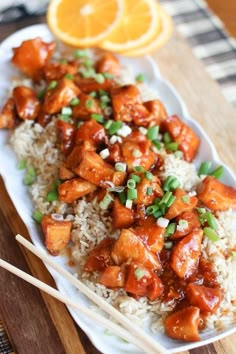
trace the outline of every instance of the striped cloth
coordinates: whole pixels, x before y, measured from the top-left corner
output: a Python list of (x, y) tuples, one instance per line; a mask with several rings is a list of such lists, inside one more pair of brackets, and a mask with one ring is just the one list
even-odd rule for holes
[[(227, 100), (236, 107), (236, 41), (227, 34), (222, 23), (219, 18), (212, 14), (207, 5), (203, 0), (159, 0), (166, 9), (168, 13), (172, 16), (177, 29), (187, 40), (192, 48), (193, 52), (204, 64), (206, 69), (213, 79), (215, 79), (220, 84), (223, 93)], [(8, 354), (13, 352), (6, 335), (2, 322), (0, 320), (0, 354)], [(0, 13), (0, 21), (1, 19), (1, 11)]]
[(177, 29), (188, 42), (192, 48), (192, 50), (196, 57), (203, 61), (203, 63), (210, 76), (220, 84), (223, 93), (226, 99), (236, 107), (236, 40), (229, 36), (229, 34), (225, 31), (223, 23), (209, 9), (205, 1), (201, 0), (159, 0), (168, 13), (172, 16)]

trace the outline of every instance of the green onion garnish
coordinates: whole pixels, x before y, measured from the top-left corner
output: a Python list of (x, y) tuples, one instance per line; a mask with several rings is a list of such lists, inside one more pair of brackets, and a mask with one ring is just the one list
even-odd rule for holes
[(46, 201), (50, 202), (58, 200), (58, 194), (57, 190), (52, 190), (48, 192), (46, 197)]
[(217, 224), (216, 219), (212, 213), (208, 212), (202, 215), (205, 215), (205, 218), (209, 226), (214, 230), (218, 229), (217, 228)]
[(184, 203), (188, 204), (190, 201), (190, 197), (187, 195), (185, 195), (181, 197), (181, 199)]
[(58, 81), (54, 80), (50, 82), (47, 88), (48, 90), (53, 89), (57, 86), (57, 82)]
[(113, 198), (108, 192), (100, 203), (99, 205), (101, 209), (105, 210), (106, 209), (107, 209), (110, 204), (113, 200)]
[(172, 196), (172, 192), (171, 191), (167, 191), (162, 198), (159, 204), (167, 204), (171, 196)]
[(126, 171), (126, 167), (127, 167), (126, 163), (118, 162), (115, 164), (115, 170), (119, 172), (125, 172)]
[(120, 120), (113, 122), (112, 123), (109, 129), (108, 130), (109, 134), (112, 135), (116, 133), (122, 126), (123, 125), (122, 121), (118, 121)]
[(166, 150), (175, 152), (176, 151), (178, 150), (178, 146), (179, 146), (178, 142), (169, 142), (171, 143), (167, 143), (166, 146), (165, 144)]
[(209, 174), (217, 179), (220, 179), (223, 175), (224, 174), (224, 170), (223, 166), (220, 166), (214, 170)]
[(161, 210), (161, 215), (165, 215), (167, 207), (166, 204), (162, 203), (164, 204), (160, 204), (159, 206), (160, 212)]
[(220, 238), (213, 229), (209, 227), (205, 227), (203, 230), (205, 236), (209, 238), (207, 239), (209, 239), (214, 242), (218, 241)]
[(232, 251), (232, 257), (235, 258), (236, 258), (236, 251)]
[(45, 215), (41, 213), (41, 212), (37, 210), (35, 211), (34, 212), (32, 216), (34, 220), (38, 223), (42, 223), (41, 222), (44, 216)]
[(137, 197), (137, 189), (128, 189), (127, 192), (127, 199), (132, 200), (136, 199)]
[(132, 190), (136, 188), (136, 183), (133, 179), (129, 179), (127, 182), (127, 187)]
[(103, 123), (104, 122), (104, 118), (103, 115), (94, 113), (92, 115), (91, 113), (91, 118), (100, 123)]
[(70, 101), (70, 105), (73, 106), (75, 106), (79, 104), (80, 102), (79, 98), (75, 97)]
[(159, 126), (154, 126), (149, 128), (148, 129), (147, 134), (147, 138), (151, 140), (152, 141), (157, 139), (159, 131)]
[(103, 75), (101, 74), (96, 74), (95, 73), (94, 78), (96, 82), (101, 84), (105, 82), (105, 79)]
[(107, 103), (111, 101), (110, 97), (105, 95), (103, 96), (101, 96), (100, 100), (103, 102)]
[(84, 58), (88, 56), (88, 52), (85, 50), (80, 49), (76, 49), (73, 54), (74, 58)]
[(22, 160), (18, 163), (17, 168), (18, 170), (22, 170), (26, 168), (26, 165), (27, 161), (26, 160)]
[(119, 193), (119, 197), (121, 204), (123, 204), (124, 205), (126, 201), (127, 200), (126, 195), (124, 191), (123, 191)]
[(147, 171), (143, 174), (145, 174), (145, 178), (151, 181), (153, 180), (153, 174), (151, 172)]
[(134, 274), (137, 280), (141, 280), (145, 275), (147, 275), (146, 271), (145, 270), (140, 268), (136, 268), (134, 272)]
[(88, 94), (93, 98), (95, 98), (97, 94), (96, 95), (96, 91), (93, 91)]
[(68, 73), (64, 76), (64, 77), (73, 81), (74, 80), (74, 76), (72, 74)]
[(94, 103), (93, 99), (87, 99), (85, 103), (85, 107), (88, 109), (91, 109), (93, 107)]
[(135, 80), (138, 82), (144, 82), (145, 80), (145, 75), (143, 73), (139, 73), (136, 77)]
[(166, 205), (168, 208), (172, 205), (176, 198), (174, 195), (171, 195), (166, 203)]
[(152, 187), (148, 187), (146, 191), (146, 195), (151, 196), (153, 191), (153, 188)]
[(59, 117), (59, 119), (63, 121), (68, 122), (70, 121), (70, 117), (67, 115), (62, 115), (62, 113)]
[(169, 190), (173, 191), (179, 187), (180, 185), (180, 183), (178, 179), (174, 176), (168, 176), (163, 185), (162, 188), (165, 191), (171, 191)]
[(61, 111), (61, 114), (64, 115), (68, 116), (72, 114), (72, 108), (70, 107), (63, 107)]
[(142, 155), (141, 151), (137, 149), (134, 149), (132, 152), (132, 156), (136, 158), (143, 156)]
[(79, 71), (81, 74), (83, 78), (93, 78), (95, 76), (95, 72), (94, 68), (90, 67), (92, 68), (86, 68), (88, 69), (81, 68)]
[(165, 231), (165, 237), (168, 237), (174, 234), (176, 227), (176, 223), (169, 223)]
[(141, 166), (134, 166), (133, 170), (136, 172), (145, 172), (146, 170)]
[(135, 181), (137, 183), (139, 183), (141, 181), (141, 177), (137, 175), (133, 174), (131, 175), (131, 179)]
[(163, 136), (163, 140), (165, 144), (167, 144), (171, 142), (171, 138), (168, 132), (165, 132)]
[(98, 90), (99, 97), (103, 96), (107, 96), (110, 94), (108, 92), (101, 89)]
[(212, 161), (204, 161), (206, 162), (202, 162), (198, 171), (198, 174), (199, 176), (204, 175), (208, 175), (211, 168), (212, 163), (210, 162)]
[(58, 179), (57, 178), (54, 182), (53, 180), (52, 186), (51, 186), (53, 190), (57, 190), (58, 187), (60, 187), (58, 186), (62, 184), (62, 180)]
[(153, 213), (153, 216), (157, 219), (163, 215), (164, 214), (160, 211), (162, 210), (157, 210), (157, 211)]
[(112, 120), (109, 120), (104, 123), (104, 128), (108, 130), (111, 126), (113, 122)]
[(47, 90), (44, 89), (40, 90), (40, 91), (37, 96), (37, 97), (40, 101), (44, 96), (46, 91)]
[(155, 213), (159, 210), (159, 207), (158, 206), (153, 204), (153, 205), (148, 206), (146, 209), (146, 213), (149, 215), (151, 215)]
[(188, 226), (188, 221), (184, 219), (180, 219), (178, 222), (178, 225), (182, 227), (184, 229), (186, 229)]
[(206, 213), (206, 209), (204, 208), (196, 207), (196, 209), (199, 214), (203, 214)]
[(161, 143), (157, 140), (153, 140), (152, 142), (159, 151), (161, 148)]
[(35, 177), (29, 174), (26, 174), (23, 179), (23, 183), (26, 185), (32, 185), (34, 183), (35, 179)]
[(100, 102), (99, 103), (99, 107), (103, 110), (107, 107), (107, 103), (102, 101)]
[(83, 61), (83, 65), (87, 67), (88, 68), (93, 66), (93, 60), (88, 58), (89, 59), (87, 59)]
[(110, 73), (106, 72), (104, 72), (101, 74), (105, 77), (103, 78), (109, 79), (113, 79), (114, 77), (114, 75)]
[(165, 249), (171, 249), (173, 245), (173, 242), (169, 241), (165, 242), (164, 245)]

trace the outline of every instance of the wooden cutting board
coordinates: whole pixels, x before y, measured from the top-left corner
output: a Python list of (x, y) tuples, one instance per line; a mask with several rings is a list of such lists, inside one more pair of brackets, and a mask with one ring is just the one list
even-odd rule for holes
[[(35, 289), (0, 268), (0, 317), (4, 322), (11, 342), (15, 351), (20, 354), (30, 354), (34, 353), (41, 354), (49, 353), (86, 354), (99, 354), (86, 336), (73, 321), (64, 305)], [(207, 75), (203, 66), (192, 54), (190, 48), (178, 34), (174, 33), (173, 37), (166, 47), (153, 54), (153, 58), (157, 63), (162, 73), (175, 87), (186, 103), (191, 116), (203, 126), (218, 150), (220, 158), (236, 172), (235, 160), (236, 142), (235, 136), (236, 130), (236, 112), (225, 100), (217, 84)], [(31, 273), (51, 286), (55, 283), (42, 263), (31, 254), (19, 248), (14, 239), (15, 233), (20, 233), (28, 237), (26, 230), (7, 194), (1, 179), (0, 182), (0, 257)], [(236, 338), (232, 335), (218, 342), (184, 353), (199, 354), (230, 354), (235, 352)], [(43, 17), (33, 18), (8, 25), (0, 25), (0, 40), (20, 28), (45, 21)]]

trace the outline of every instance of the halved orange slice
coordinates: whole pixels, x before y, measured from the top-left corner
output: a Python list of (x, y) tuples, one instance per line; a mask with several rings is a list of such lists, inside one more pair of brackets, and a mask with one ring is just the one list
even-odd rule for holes
[(101, 41), (111, 33), (114, 28), (118, 25), (122, 18), (124, 0), (52, 0), (49, 5), (47, 13), (47, 22), (53, 34), (66, 44), (79, 47), (94, 46), (100, 41)]

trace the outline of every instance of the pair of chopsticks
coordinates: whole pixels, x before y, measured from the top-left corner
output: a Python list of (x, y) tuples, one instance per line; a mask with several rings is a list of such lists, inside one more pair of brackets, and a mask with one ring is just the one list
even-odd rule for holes
[(54, 288), (37, 279), (0, 258), (0, 266), (31, 284), (55, 298), (67, 305), (73, 307), (79, 314), (81, 313), (85, 315), (110, 331), (115, 335), (122, 338), (138, 347), (148, 354), (156, 354), (167, 353), (167, 350), (150, 336), (143, 330), (132, 322), (120, 312), (91, 290), (79, 280), (52, 260), (46, 253), (36, 247), (20, 235), (16, 235), (16, 240), (43, 261), (49, 265), (59, 273), (104, 311), (115, 319), (120, 325), (113, 322), (107, 318), (85, 307), (80, 305), (75, 301), (64, 295)]

